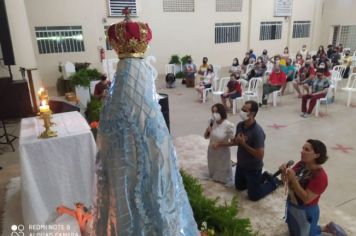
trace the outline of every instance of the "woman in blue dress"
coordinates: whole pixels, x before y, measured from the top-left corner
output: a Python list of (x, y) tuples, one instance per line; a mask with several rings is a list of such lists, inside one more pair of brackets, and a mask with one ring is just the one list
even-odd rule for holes
[(116, 77), (110, 88), (101, 113), (98, 140), (99, 150), (97, 160), (97, 189), (93, 222), (95, 234), (99, 236), (120, 235), (160, 235), (164, 236), (183, 235), (190, 235), (195, 236), (199, 234), (192, 210), (187, 197), (178, 168), (175, 150), (156, 97), (153, 68), (143, 59), (143, 55), (151, 38), (151, 31), (147, 24), (131, 21), (127, 19), (110, 27), (107, 33), (109, 41), (118, 54), (120, 59), (117, 68)]

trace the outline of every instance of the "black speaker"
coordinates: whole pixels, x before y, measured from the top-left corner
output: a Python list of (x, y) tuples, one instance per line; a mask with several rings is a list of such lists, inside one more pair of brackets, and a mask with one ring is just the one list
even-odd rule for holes
[(12, 43), (11, 38), (10, 31), (8, 23), (7, 15), (6, 11), (5, 0), (0, 0), (0, 41), (2, 52), (4, 63), (6, 65), (15, 65), (15, 60), (14, 56)]
[(80, 112), (80, 108), (78, 107), (63, 101), (49, 100), (49, 105), (51, 109), (54, 114), (58, 113), (62, 113), (67, 112), (76, 111)]
[(34, 114), (31, 103), (29, 92), (28, 85), (26, 80), (16, 80), (12, 81), (7, 78), (0, 78), (0, 120), (12, 119), (33, 116)]

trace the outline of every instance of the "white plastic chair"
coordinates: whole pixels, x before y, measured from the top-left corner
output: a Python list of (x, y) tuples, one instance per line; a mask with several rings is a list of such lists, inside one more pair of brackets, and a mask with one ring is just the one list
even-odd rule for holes
[(249, 85), (248, 88), (243, 94), (245, 100), (251, 100), (252, 98), (256, 98), (256, 101), (258, 101), (259, 94), (258, 96), (259, 89), (260, 85), (261, 87), (262, 82), (262, 78), (260, 77), (254, 77), (249, 81)]
[(232, 106), (233, 106), (232, 110), (233, 114), (235, 114), (237, 109), (237, 102), (240, 101), (244, 102), (244, 99), (243, 94), (245, 90), (246, 86), (248, 83), (248, 81), (244, 79), (239, 79), (238, 82), (240, 82), (241, 86), (242, 92), (241, 96), (236, 98), (232, 100)]
[(349, 76), (346, 87), (342, 88), (342, 90), (347, 92), (348, 94), (347, 104), (345, 104), (349, 107), (351, 104), (352, 93), (356, 92), (356, 73), (353, 73)]
[(312, 56), (316, 55), (317, 53), (317, 51), (311, 51), (308, 53)]
[(246, 69), (245, 73), (241, 75), (244, 79), (247, 79), (248, 76), (247, 76), (250, 71), (254, 68), (254, 65), (252, 64), (248, 64), (246, 68)]
[(220, 97), (224, 92), (228, 82), (230, 79), (230, 77), (224, 77), (220, 79), (218, 89), (217, 87), (216, 91), (212, 91), (213, 99), (214, 102), (214, 97), (216, 96)]
[(169, 64), (165, 65), (165, 71), (166, 75), (169, 73), (171, 73), (175, 75), (176, 74), (175, 71), (175, 64)]
[(276, 107), (277, 106), (277, 102), (278, 96), (281, 96), (282, 88), (282, 86), (279, 90), (275, 91), (272, 93), (273, 95), (272, 97), (273, 107)]
[(338, 82), (342, 80), (342, 77), (339, 71), (335, 70), (332, 70), (331, 73), (331, 79), (334, 83), (335, 87), (335, 90), (337, 90), (337, 86)]
[(315, 112), (315, 116), (317, 117), (319, 116), (320, 104), (322, 104), (322, 103), (326, 105), (326, 114), (327, 112), (328, 103), (332, 98), (334, 94), (333, 93), (335, 89), (334, 84), (331, 84), (328, 89), (328, 91), (325, 97), (323, 98), (319, 98), (316, 103)]
[(208, 88), (205, 88), (203, 91), (203, 101), (201, 102), (205, 103), (206, 101), (206, 97), (207, 99), (208, 92), (212, 92), (212, 87)]
[(346, 68), (345, 66), (339, 65), (338, 66), (334, 66), (333, 69), (334, 71), (338, 71), (340, 73), (341, 77), (342, 78), (343, 78)]
[(215, 76), (215, 77), (219, 78), (219, 73), (221, 69), (221, 66), (219, 65), (213, 65), (213, 69)]
[(267, 68), (266, 72), (264, 73), (268, 74), (271, 74), (273, 69), (274, 64), (270, 62), (268, 62), (266, 66)]

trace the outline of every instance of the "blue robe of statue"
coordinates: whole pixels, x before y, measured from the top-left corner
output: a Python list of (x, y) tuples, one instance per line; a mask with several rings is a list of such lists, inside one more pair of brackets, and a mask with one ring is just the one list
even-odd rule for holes
[(99, 150), (97, 160), (97, 185), (96, 202), (94, 218), (94, 231), (97, 236), (105, 236), (116, 235), (125, 236), (129, 235), (166, 236), (182, 235), (197, 236), (199, 232), (182, 182), (177, 163), (175, 150), (155, 95), (155, 90), (152, 69), (144, 59), (128, 58), (122, 60), (118, 63), (116, 78), (111, 87), (101, 113), (98, 135)]

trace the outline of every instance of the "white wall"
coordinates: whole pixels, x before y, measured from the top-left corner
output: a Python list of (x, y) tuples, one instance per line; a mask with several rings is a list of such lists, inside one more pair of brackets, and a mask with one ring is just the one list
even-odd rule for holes
[[(331, 11), (341, 11), (334, 2), (346, 2), (345, 8), (355, 8), (355, 1), (347, 0), (339, 1), (333, 0), (293, 0), (293, 16), (288, 18), (280, 17), (274, 17), (274, 0), (243, 0), (242, 12), (215, 12), (215, 1), (195, 0), (195, 12), (181, 13), (163, 12), (163, 0), (154, 1), (138, 0), (138, 17), (133, 20), (148, 22), (153, 32), (153, 39), (147, 54), (156, 56), (157, 60), (156, 67), (160, 73), (164, 73), (164, 67), (172, 54), (186, 55), (191, 54), (196, 64), (200, 64), (203, 56), (207, 56), (210, 63), (225, 66), (230, 65), (233, 57), (238, 57), (241, 61), (249, 46), (254, 49), (259, 56), (264, 48), (268, 49), (270, 55), (282, 52), (284, 47), (288, 45), (292, 53), (296, 52), (303, 44), (307, 44), (309, 48), (319, 45), (321, 40), (325, 45), (329, 34), (329, 29), (323, 22), (335, 22), (342, 13), (335, 13)], [(123, 18), (113, 17), (108, 17), (107, 0), (64, 0), (58, 1), (46, 0), (25, 1), (29, 21), (32, 43), (34, 49), (38, 67), (45, 86), (54, 86), (59, 75), (58, 68), (59, 62), (63, 63), (68, 60), (74, 62), (90, 62), (92, 67), (101, 70), (101, 65), (99, 58), (98, 46), (105, 48), (104, 26), (121, 21)], [(83, 28), (85, 52), (50, 54), (39, 54), (35, 37), (34, 26), (71, 26), (80, 24)], [(225, 22), (241, 22), (241, 38), (239, 43), (214, 44), (214, 24)], [(282, 40), (259, 41), (260, 21), (282, 21)], [(305, 39), (292, 39), (292, 28), (294, 20), (310, 20), (312, 24), (310, 37)], [(113, 50), (107, 52), (107, 58), (113, 58), (118, 57)], [(251, 4), (251, 22), (249, 22), (249, 4)], [(346, 16), (342, 16), (342, 22), (349, 22)], [(356, 18), (349, 13), (348, 18)], [(324, 1), (326, 1), (325, 8), (322, 7)], [(320, 17), (323, 12), (323, 19)], [(251, 33), (249, 38), (249, 29)]]
[[(26, 6), (28, 13), (30, 24), (30, 29), (32, 33), (32, 39), (38, 63), (38, 67), (43, 81), (43, 85), (47, 87), (55, 86), (57, 79), (60, 75), (58, 68), (60, 62), (64, 63), (65, 61), (80, 62), (90, 62), (92, 68), (101, 68), (99, 59), (98, 46), (104, 46), (105, 44), (103, 22), (102, 24), (102, 19), (105, 15), (105, 6), (102, 1), (73, 0), (49, 1), (51, 0), (32, 0), (30, 1), (26, 1)], [(39, 54), (35, 34), (34, 28), (38, 26), (72, 26), (75, 25), (81, 25), (83, 31), (85, 52), (63, 53), (43, 54)]]
[(356, 16), (355, 12), (356, 8), (356, 0), (323, 0), (325, 1), (323, 9), (322, 24), (320, 34), (320, 43), (324, 45), (331, 44), (332, 29), (333, 31), (332, 25), (356, 25)]

